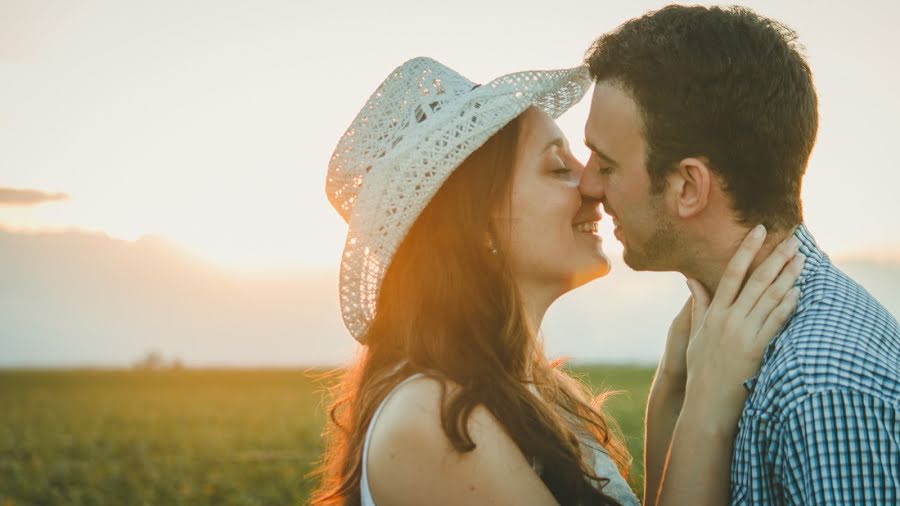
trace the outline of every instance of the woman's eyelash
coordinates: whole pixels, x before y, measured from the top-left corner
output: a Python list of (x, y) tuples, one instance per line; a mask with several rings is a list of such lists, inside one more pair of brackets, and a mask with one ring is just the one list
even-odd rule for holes
[(562, 167), (552, 170), (553, 176), (560, 179), (568, 181), (573, 178), (574, 171), (566, 167)]

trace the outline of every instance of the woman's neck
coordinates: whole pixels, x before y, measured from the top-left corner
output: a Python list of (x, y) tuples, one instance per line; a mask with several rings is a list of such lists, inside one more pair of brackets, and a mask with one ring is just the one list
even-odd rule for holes
[(558, 296), (555, 292), (546, 288), (532, 287), (522, 287), (520, 291), (523, 306), (524, 314), (529, 331), (533, 335), (534, 339), (533, 345), (538, 349), (529, 350), (528, 356), (529, 358), (526, 364), (526, 378), (532, 379), (533, 373), (534, 355), (543, 349), (543, 341), (544, 337), (541, 328), (543, 319), (550, 305), (555, 301)]
[(525, 317), (530, 329), (534, 334), (538, 334), (541, 328), (542, 322), (548, 308), (557, 297), (551, 294), (549, 290), (545, 289), (521, 289), (521, 295)]

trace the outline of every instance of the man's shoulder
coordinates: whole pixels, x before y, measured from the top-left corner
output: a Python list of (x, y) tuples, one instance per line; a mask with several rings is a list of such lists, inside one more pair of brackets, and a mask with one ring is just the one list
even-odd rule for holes
[(765, 360), (752, 396), (757, 405), (781, 410), (809, 395), (832, 390), (870, 394), (900, 403), (900, 327), (894, 317), (864, 288), (827, 260), (801, 283), (801, 298), (796, 312), (777, 339)]
[(798, 314), (805, 309), (810, 309), (808, 319), (832, 317), (831, 319), (843, 319), (846, 325), (852, 325), (860, 327), (878, 327), (885, 331), (897, 331), (897, 321), (879, 301), (860, 284), (832, 263), (825, 255), (812, 272), (802, 278), (798, 284), (801, 289), (801, 297)]
[(828, 261), (804, 279), (800, 285), (801, 296), (796, 313), (789, 321), (783, 332), (785, 352), (794, 354), (800, 361), (799, 365), (821, 366), (833, 362), (838, 363), (842, 360), (859, 359), (861, 354), (868, 359), (900, 367), (900, 326), (894, 316), (862, 286)]

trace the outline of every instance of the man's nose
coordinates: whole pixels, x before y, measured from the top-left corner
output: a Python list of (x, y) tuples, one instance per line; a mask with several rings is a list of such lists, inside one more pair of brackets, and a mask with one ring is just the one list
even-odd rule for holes
[(586, 165), (580, 181), (579, 190), (584, 197), (588, 197), (597, 200), (602, 200), (605, 195), (605, 186), (603, 178), (597, 169), (597, 158), (592, 154)]

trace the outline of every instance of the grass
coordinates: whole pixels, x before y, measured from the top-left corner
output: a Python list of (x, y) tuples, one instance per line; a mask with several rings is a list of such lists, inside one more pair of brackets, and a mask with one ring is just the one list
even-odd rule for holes
[[(242, 505), (305, 504), (314, 483), (304, 478), (323, 449), (320, 434), (325, 419), (321, 386), (301, 370), (182, 370), (157, 372), (119, 371), (0, 371), (0, 506), (27, 505), (96, 505), (115, 504), (148, 505)], [(608, 401), (609, 412), (619, 421), (635, 460), (633, 475), (635, 488), (641, 487), (641, 455), (643, 411), (652, 371), (648, 368), (597, 366), (573, 369), (595, 386), (627, 392)]]

